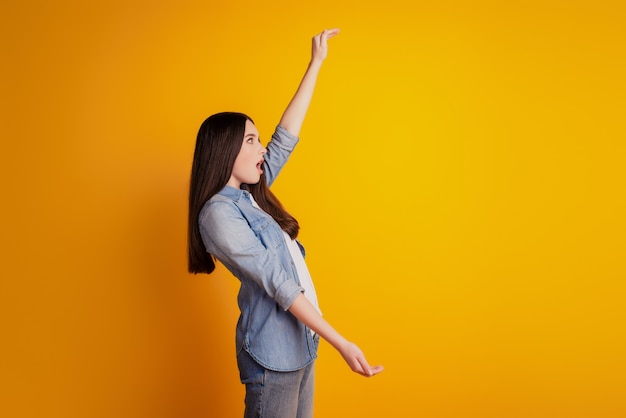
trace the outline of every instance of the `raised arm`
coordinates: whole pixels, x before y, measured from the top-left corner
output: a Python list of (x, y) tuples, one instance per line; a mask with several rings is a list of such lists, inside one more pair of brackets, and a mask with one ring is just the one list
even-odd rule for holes
[(289, 308), (289, 310), (295, 317), (317, 333), (334, 347), (342, 356), (353, 371), (366, 377), (370, 377), (383, 371), (383, 366), (370, 366), (367, 361), (362, 351), (353, 343), (347, 340), (341, 335), (322, 317), (305, 296), (301, 292)]
[(327, 45), (327, 40), (335, 36), (339, 33), (339, 29), (330, 29), (322, 32), (314, 37), (312, 41), (312, 51), (311, 58), (306, 71), (294, 96), (283, 114), (279, 124), (293, 135), (298, 136), (310, 103), (321, 66), (327, 55), (328, 50)]

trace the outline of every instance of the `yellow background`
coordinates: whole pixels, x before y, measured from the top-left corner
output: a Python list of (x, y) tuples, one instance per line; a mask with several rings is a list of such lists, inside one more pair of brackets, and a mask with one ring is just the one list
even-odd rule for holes
[(201, 121), (214, 111), (233, 110), (249, 113), (267, 141), (306, 66), (312, 36), (325, 27), (341, 27), (342, 33), (334, 39), (296, 152), (274, 189), (303, 226), (301, 233), (325, 315), (341, 332), (361, 346), (372, 363), (383, 363), (386, 372), (369, 381), (350, 372), (337, 353), (324, 343), (317, 366), (317, 417), (626, 417), (624, 160), (626, 156), (626, 12), (619, 1), (315, 1), (105, 1), (61, 1), (4, 2), (0, 12), (1, 74), (2, 196), (0, 416), (14, 417), (240, 417), (243, 410), (243, 387), (239, 384), (234, 355), (237, 282), (222, 269), (210, 277), (186, 274), (186, 198), (195, 136)]

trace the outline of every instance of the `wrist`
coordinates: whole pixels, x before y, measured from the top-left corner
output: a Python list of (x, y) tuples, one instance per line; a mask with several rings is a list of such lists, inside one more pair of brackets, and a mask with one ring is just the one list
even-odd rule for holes
[(341, 335), (337, 335), (335, 340), (333, 341), (329, 341), (334, 348), (338, 351), (343, 353), (347, 348), (350, 343), (349, 341), (342, 336)]
[(313, 69), (314, 70), (319, 70), (321, 67), (324, 60), (323, 58), (312, 58), (309, 63), (308, 66), (309, 70)]

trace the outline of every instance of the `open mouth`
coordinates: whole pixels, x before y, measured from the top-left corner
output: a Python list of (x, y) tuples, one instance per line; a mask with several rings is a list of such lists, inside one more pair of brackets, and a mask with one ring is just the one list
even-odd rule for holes
[(262, 158), (257, 164), (256, 167), (259, 171), (261, 173), (263, 172), (262, 167), (262, 165), (264, 161)]

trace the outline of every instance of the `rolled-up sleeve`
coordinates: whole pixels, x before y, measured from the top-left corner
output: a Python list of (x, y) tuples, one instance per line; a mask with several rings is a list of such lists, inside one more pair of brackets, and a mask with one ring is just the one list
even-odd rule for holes
[(276, 178), (292, 152), (299, 141), (299, 137), (293, 135), (279, 125), (278, 125), (270, 141), (267, 146), (267, 153), (265, 157), (264, 170), (268, 185), (271, 185)]
[(237, 207), (232, 203), (224, 201), (218, 201), (209, 203), (201, 213), (199, 219), (200, 232), (207, 250), (219, 260), (236, 276), (241, 280), (245, 278), (252, 280), (277, 302), (282, 309), (287, 310), (298, 296), (304, 289), (299, 285), (294, 276), (285, 269), (276, 253), (275, 249), (266, 247), (256, 235)]

